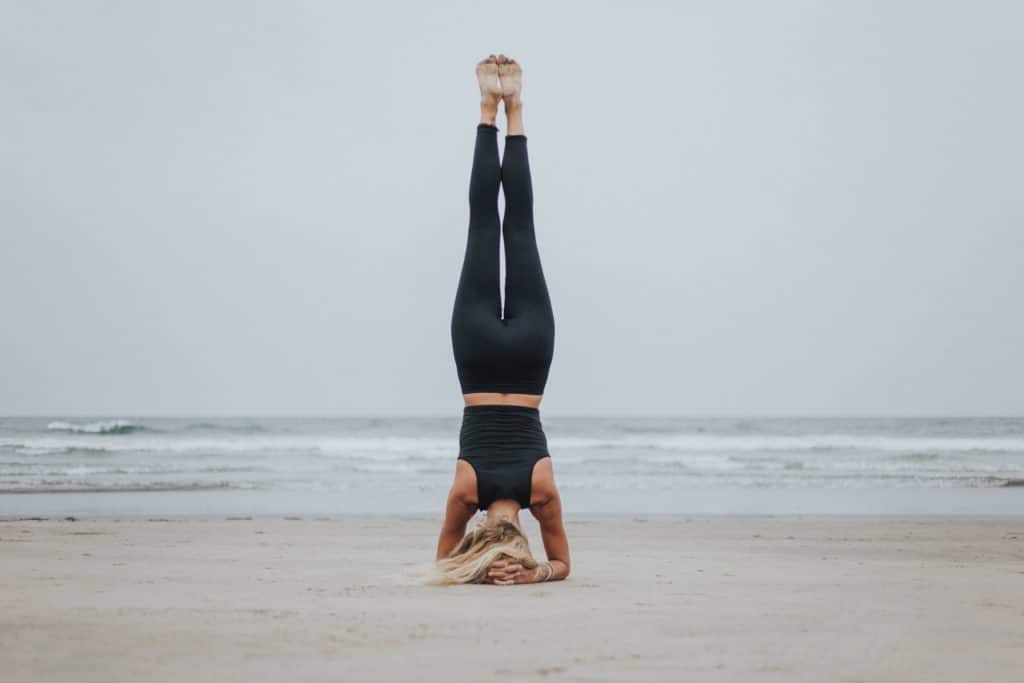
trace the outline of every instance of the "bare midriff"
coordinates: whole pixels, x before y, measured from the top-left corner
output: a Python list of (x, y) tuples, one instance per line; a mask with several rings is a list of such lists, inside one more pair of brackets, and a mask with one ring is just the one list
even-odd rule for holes
[(542, 399), (542, 395), (507, 393), (498, 393), (481, 392), (475, 393), (463, 394), (466, 406), (489, 405), (511, 405), (538, 408)]

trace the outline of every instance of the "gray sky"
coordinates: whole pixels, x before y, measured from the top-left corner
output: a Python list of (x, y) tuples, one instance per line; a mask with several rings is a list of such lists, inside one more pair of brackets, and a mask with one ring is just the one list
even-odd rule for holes
[(521, 61), (541, 253), (556, 314), (556, 349), (544, 404), (545, 414), (1024, 414), (1024, 195), (1022, 189), (1024, 4), (1012, 2), (881, 2), (501, 3), (340, 2), (5, 2), (0, 3), (0, 414), (457, 414), (461, 407), (448, 327), (468, 220), (467, 186), (478, 99), (472, 66), (486, 53), (504, 51)]

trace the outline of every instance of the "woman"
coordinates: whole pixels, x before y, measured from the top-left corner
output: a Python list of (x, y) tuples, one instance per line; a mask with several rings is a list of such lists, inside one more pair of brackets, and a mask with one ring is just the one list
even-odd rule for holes
[[(532, 210), (532, 190), (522, 116), (521, 69), (513, 59), (493, 55), (476, 65), (481, 94), (481, 120), (477, 128), (470, 188), (470, 216), (467, 246), (451, 322), (453, 348), (465, 405), (460, 434), (460, 452), (436, 554), (441, 583), (517, 584), (564, 579), (570, 572), (569, 548), (561, 517), (561, 504), (538, 411), (553, 353), (554, 321), (535, 237)], [(527, 507), (538, 521), (548, 560), (540, 564), (533, 558), (520, 527), (518, 512)], [(496, 119), (502, 101), (508, 122), (503, 164), (499, 165)], [(505, 304), (502, 318), (499, 276), (499, 251), (503, 237), (506, 259)], [(466, 524), (477, 510), (487, 510), (487, 520), (466, 535)], [(498, 215), (498, 185), (504, 186), (505, 210), (503, 226)]]

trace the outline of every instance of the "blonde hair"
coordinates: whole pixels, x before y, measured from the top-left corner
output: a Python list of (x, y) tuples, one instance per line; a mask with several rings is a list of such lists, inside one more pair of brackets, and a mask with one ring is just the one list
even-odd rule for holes
[(484, 583), (487, 578), (487, 571), (492, 562), (501, 559), (509, 559), (517, 561), (525, 568), (534, 569), (538, 564), (531, 554), (527, 538), (517, 526), (510, 521), (503, 520), (492, 524), (482, 523), (467, 533), (455, 548), (444, 558), (438, 561), (435, 566), (435, 576), (428, 582), (438, 585), (448, 585), (474, 583)]

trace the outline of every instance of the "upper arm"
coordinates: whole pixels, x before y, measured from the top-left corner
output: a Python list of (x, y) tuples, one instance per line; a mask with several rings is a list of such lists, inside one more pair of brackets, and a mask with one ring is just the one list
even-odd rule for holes
[(446, 502), (444, 527), (449, 530), (458, 530), (461, 534), (476, 511), (476, 501), (467, 496), (457, 485), (453, 485)]
[(457, 462), (455, 479), (448, 496), (446, 503), (444, 519), (440, 535), (437, 553), (438, 558), (444, 557), (455, 546), (465, 533), (466, 525), (475, 513), (477, 508), (476, 485), (475, 472), (469, 464), (461, 460)]
[(535, 467), (531, 492), (531, 512), (539, 523), (542, 539), (548, 559), (564, 562), (568, 568), (570, 561), (569, 545), (563, 522), (560, 496), (554, 481), (550, 458), (543, 458)]

